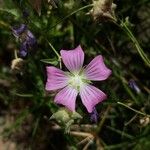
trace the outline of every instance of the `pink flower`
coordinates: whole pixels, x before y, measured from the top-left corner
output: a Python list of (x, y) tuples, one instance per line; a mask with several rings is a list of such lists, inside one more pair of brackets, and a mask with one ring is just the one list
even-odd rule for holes
[(79, 94), (81, 98), (83, 105), (84, 105), (90, 114), (93, 110), (95, 105), (103, 101), (107, 97), (105, 93), (104, 93), (100, 90), (92, 85), (91, 86), (91, 81), (101, 81), (106, 79), (110, 76), (111, 72), (111, 70), (106, 67), (103, 60), (103, 57), (100, 55), (96, 57), (85, 67), (83, 67), (84, 57), (84, 53), (80, 45), (78, 47), (72, 50), (62, 50), (60, 51), (63, 62), (67, 68), (70, 72), (65, 72), (57, 68), (52, 66), (49, 66), (45, 69), (47, 69), (47, 80), (45, 90), (50, 91), (60, 90), (56, 95), (54, 100), (56, 104), (61, 104), (65, 106), (72, 111), (75, 111), (75, 104), (78, 93)]

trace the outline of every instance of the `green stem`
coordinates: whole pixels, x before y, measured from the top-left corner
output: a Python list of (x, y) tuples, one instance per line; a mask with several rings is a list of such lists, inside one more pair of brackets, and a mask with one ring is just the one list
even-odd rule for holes
[(59, 54), (50, 42), (47, 40), (48, 43), (51, 48), (54, 52), (58, 58), (58, 60), (60, 63), (59, 62), (60, 68), (61, 70), (62, 66), (61, 61), (61, 56)]
[(101, 130), (105, 121), (109, 111), (111, 108), (111, 106), (109, 105), (106, 110), (102, 119), (99, 124), (97, 129), (97, 133), (100, 133)]
[(135, 138), (127, 133), (121, 131), (110, 126), (106, 126), (106, 128), (110, 129), (110, 130), (115, 132), (121, 135), (122, 135), (127, 138), (131, 139)]
[(119, 104), (137, 113), (141, 115), (143, 115), (149, 117), (150, 117), (150, 115), (145, 113), (132, 108), (129, 106), (121, 102), (116, 102)]
[(18, 58), (17, 54), (17, 50), (14, 50), (14, 56), (16, 60)]
[(88, 4), (90, 5), (87, 5), (76, 10), (66, 16), (58, 21), (56, 24), (49, 28), (52, 29), (53, 28), (58, 24), (62, 22), (66, 19), (78, 12), (87, 8), (89, 8), (93, 6), (93, 4)]
[(0, 27), (5, 27), (9, 29), (11, 29), (11, 26), (3, 21), (1, 19), (0, 21)]
[(128, 27), (124, 22), (121, 22), (121, 25), (119, 25), (128, 35), (129, 37), (135, 45), (136, 48), (139, 54), (145, 63), (146, 65), (150, 67), (150, 60), (149, 59), (141, 47), (139, 43), (131, 31)]
[(59, 54), (50, 42), (48, 40), (48, 43), (49, 45), (57, 56), (59, 59), (61, 56)]
[(139, 103), (136, 98), (134, 94), (132, 92), (127, 85), (128, 82), (125, 80), (126, 79), (122, 77), (120, 73), (119, 75), (115, 70), (114, 72), (115, 76), (120, 80), (123, 85), (123, 86), (126, 91), (135, 102), (136, 104), (140, 104)]
[(126, 82), (124, 82), (122, 77), (120, 77), (123, 85), (125, 89), (130, 96), (135, 102), (135, 103), (139, 105), (139, 103), (135, 96), (131, 91), (131, 89), (127, 86), (128, 85), (124, 83)]

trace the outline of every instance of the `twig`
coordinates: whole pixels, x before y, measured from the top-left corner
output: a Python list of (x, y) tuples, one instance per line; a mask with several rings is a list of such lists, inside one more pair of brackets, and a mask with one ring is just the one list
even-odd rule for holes
[(137, 115), (137, 114), (133, 116), (129, 121), (124, 124), (126, 126), (128, 126), (132, 121), (136, 119)]
[(84, 137), (94, 138), (94, 137), (91, 133), (83, 132), (78, 131), (80, 132), (74, 131), (70, 131), (70, 134), (75, 136)]
[(97, 132), (98, 134), (101, 130), (104, 123), (106, 119), (106, 117), (111, 107), (110, 105), (109, 105), (106, 110), (103, 117), (98, 126)]
[(76, 145), (79, 145), (84, 144), (86, 142), (90, 140), (89, 137), (87, 137), (81, 141)]
[(116, 102), (119, 104), (137, 113), (141, 115), (143, 115), (149, 117), (150, 117), (150, 115), (143, 112), (142, 112), (130, 107), (131, 106), (127, 106), (126, 104), (120, 102)]
[(57, 25), (62, 22), (66, 19), (80, 11), (85, 9), (88, 8), (92, 7), (93, 5), (94, 4), (91, 4), (84, 6), (74, 11), (63, 18), (59, 20), (56, 24), (49, 28), (52, 29), (53, 28)]
[(91, 140), (84, 146), (83, 150), (87, 150), (88, 148), (91, 144), (92, 143), (94, 142)]

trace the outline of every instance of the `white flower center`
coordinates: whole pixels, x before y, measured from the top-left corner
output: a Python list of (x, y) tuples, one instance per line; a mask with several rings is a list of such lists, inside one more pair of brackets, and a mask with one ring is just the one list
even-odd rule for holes
[(82, 74), (77, 73), (77, 74), (70, 75), (69, 84), (71, 86), (77, 90), (81, 90), (80, 89), (84, 84), (85, 82), (86, 84), (86, 79), (84, 75)]

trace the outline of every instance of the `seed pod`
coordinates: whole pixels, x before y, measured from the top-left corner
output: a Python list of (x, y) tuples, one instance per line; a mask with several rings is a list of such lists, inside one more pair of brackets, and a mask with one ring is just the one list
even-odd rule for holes
[(111, 20), (116, 21), (115, 12), (114, 12), (116, 8), (116, 4), (113, 3), (112, 0), (100, 0), (96, 1), (93, 1), (93, 7), (91, 11), (90, 9), (90, 14), (91, 14), (94, 20), (95, 21), (99, 22)]

